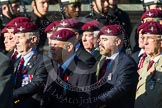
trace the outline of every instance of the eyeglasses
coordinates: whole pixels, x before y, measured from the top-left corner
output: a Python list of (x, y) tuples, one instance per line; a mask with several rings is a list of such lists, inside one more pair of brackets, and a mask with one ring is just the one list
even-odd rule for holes
[(162, 35), (158, 35), (156, 36), (142, 36), (141, 39), (145, 40), (143, 41), (153, 42), (157, 40), (158, 40), (162, 39), (161, 36)]
[(151, 21), (158, 22), (162, 19), (158, 18), (146, 18), (141, 22), (143, 23), (150, 22)]

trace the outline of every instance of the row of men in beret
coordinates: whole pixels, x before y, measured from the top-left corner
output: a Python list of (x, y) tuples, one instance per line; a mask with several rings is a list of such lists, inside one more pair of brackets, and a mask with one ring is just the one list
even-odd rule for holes
[[(137, 36), (138, 38), (137, 30), (138, 26), (142, 23), (143, 23), (142, 19), (138, 21), (137, 24), (135, 24), (130, 35), (130, 40), (131, 48), (133, 53), (139, 50), (141, 49), (138, 47), (138, 40)], [(154, 9), (157, 10), (155, 9), (162, 10), (162, 1), (160, 0), (143, 0), (143, 2), (144, 12), (142, 13), (148, 12), (149, 13), (150, 10)], [(156, 21), (159, 21), (159, 18), (155, 19), (156, 15), (158, 18), (158, 16), (159, 15), (155, 14), (153, 16)], [(151, 16), (148, 16), (151, 14), (147, 14), (147, 13), (144, 15), (148, 17), (146, 18), (151, 18)], [(154, 12), (157, 13), (155, 11), (153, 12), (153, 11), (150, 13), (154, 13)]]
[(150, 9), (143, 13), (141, 17), (141, 23), (138, 27), (136, 33), (137, 31), (137, 36), (135, 37), (138, 44), (138, 46), (135, 46), (140, 48), (140, 50), (136, 52), (132, 55), (133, 59), (135, 60), (138, 65), (138, 70), (139, 78), (136, 90), (135, 106), (133, 107), (138, 108), (152, 108), (161, 107), (160, 100), (159, 94), (161, 91), (161, 89), (159, 85), (161, 77), (161, 68), (159, 68), (161, 65), (161, 21), (161, 9), (159, 6), (159, 9)]
[[(122, 99), (115, 98), (116, 101), (113, 102), (111, 98), (115, 94), (120, 94), (120, 89), (124, 88), (125, 89), (129, 88), (131, 92), (129, 93), (126, 90), (123, 95), (124, 95), (127, 101), (125, 103), (130, 103), (129, 106), (133, 106), (134, 100), (127, 99), (135, 96), (135, 92), (138, 76), (136, 72), (136, 65), (131, 58), (122, 52), (122, 36), (123, 36), (121, 27), (118, 25), (110, 25), (102, 27), (99, 31), (97, 27), (100, 27), (99, 22), (94, 20), (86, 23), (81, 27), (84, 33), (84, 36), (80, 36), (77, 28), (81, 24), (75, 19), (66, 19), (61, 21), (57, 21), (52, 23), (47, 27), (45, 31), (47, 32), (49, 42), (50, 50), (53, 61), (51, 59), (41, 55), (37, 50), (37, 45), (39, 40), (39, 36), (36, 25), (29, 20), (28, 18), (24, 17), (17, 17), (9, 22), (6, 26), (2, 31), (7, 42), (7, 37), (14, 37), (16, 42), (15, 43), (15, 47), (11, 58), (14, 64), (14, 89), (13, 93), (14, 103), (14, 107), (38, 107), (40, 104), (41, 96), (43, 96), (41, 107), (49, 108), (50, 107), (93, 107), (108, 106), (117, 107), (122, 105), (123, 103)], [(98, 52), (103, 55), (97, 74), (96, 73), (97, 63), (96, 61), (99, 56), (95, 59), (94, 54), (96, 47), (97, 45), (100, 49)], [(92, 41), (94, 39), (94, 44), (90, 48), (86, 48), (87, 44), (86, 41), (89, 37)], [(106, 67), (112, 71), (103, 70), (103, 66), (105, 59), (111, 59)], [(98, 36), (93, 38), (93, 31), (98, 30), (99, 37), (99, 42), (94, 38), (98, 38)], [(91, 99), (95, 99), (97, 96), (97, 100), (93, 100), (93, 103), (85, 102), (87, 98)], [(107, 90), (110, 90), (110, 97), (105, 97), (105, 93), (107, 93)], [(133, 78), (128, 79), (123, 76), (127, 75)], [(122, 101), (118, 105), (114, 103), (119, 100)], [(127, 67), (127, 63), (129, 68), (125, 71), (123, 67)], [(60, 95), (63, 98), (58, 98), (54, 95)], [(14, 52), (18, 52), (18, 55), (16, 57)], [(129, 83), (125, 85), (125, 81), (127, 81), (127, 79)], [(110, 100), (110, 103), (106, 104), (107, 100)], [(123, 108), (127, 106), (127, 104), (123, 104)], [(81, 38), (81, 42), (78, 42), (79, 38)], [(71, 100), (74, 102), (72, 103), (68, 102)], [(120, 84), (116, 85), (119, 80)], [(124, 77), (122, 81), (119, 79)], [(121, 61), (126, 60), (124, 63)], [(68, 101), (64, 101), (65, 98)], [(44, 93), (42, 93), (44, 88)], [(134, 90), (134, 95), (132, 92)]]
[[(149, 10), (143, 13), (141, 17), (141, 22), (144, 23), (148, 22), (153, 21), (161, 23), (162, 20), (160, 19), (162, 18), (161, 13), (162, 11), (158, 9), (152, 9), (150, 10)], [(142, 55), (144, 51), (143, 52), (144, 46), (145, 45), (141, 45), (140, 39), (143, 39), (141, 37), (143, 36), (137, 35), (134, 40), (136, 40), (138, 44), (138, 45), (135, 46), (138, 47), (139, 50), (135, 51), (136, 52), (132, 54), (132, 55), (138, 65), (139, 60)], [(137, 28), (137, 33), (139, 33), (139, 29), (138, 31), (139, 28), (143, 28), (143, 26), (139, 25), (138, 30)]]
[[(18, 17), (9, 22), (2, 31), (4, 34), (6, 44), (7, 46), (7, 38), (15, 38), (16, 42), (12, 44), (15, 52), (18, 51), (18, 56), (13, 53), (10, 56), (15, 66), (14, 73), (14, 107), (39, 107), (41, 98), (42, 100), (41, 107), (47, 108), (54, 107), (110, 107), (117, 108), (115, 107), (130, 108), (134, 107), (135, 92), (136, 94), (135, 107), (145, 107), (150, 100), (150, 99), (154, 98), (155, 104), (148, 105), (147, 107), (160, 107), (160, 98), (155, 97), (154, 93), (160, 93), (159, 83), (160, 81), (160, 46), (161, 26), (158, 22), (145, 23), (140, 26), (138, 30), (143, 35), (139, 35), (144, 42), (144, 50), (147, 55), (144, 60), (139, 61), (143, 66), (138, 70), (140, 77), (137, 87), (140, 92), (136, 92), (136, 85), (138, 81), (138, 78), (136, 65), (132, 59), (124, 53), (122, 48), (123, 40), (123, 35), (121, 27), (118, 25), (110, 25), (102, 27), (102, 24), (96, 21), (90, 21), (83, 25), (78, 20), (72, 19), (67, 19), (60, 21), (53, 22), (46, 28), (45, 32), (47, 32), (48, 40), (50, 48), (50, 56), (53, 60), (41, 55), (37, 50), (37, 45), (39, 41), (39, 36), (36, 25), (31, 22), (27, 17)], [(86, 48), (88, 38), (93, 38), (94, 44), (92, 48)], [(149, 70), (148, 68), (150, 59), (155, 61)], [(93, 31), (99, 32), (97, 37), (93, 37)], [(81, 36), (79, 29), (81, 24), (82, 26), (83, 35)], [(101, 54), (97, 53), (98, 56), (94, 55), (97, 50)], [(101, 59), (98, 65), (95, 61)], [(159, 92), (152, 93), (152, 91), (156, 91), (156, 87)], [(147, 84), (147, 77), (150, 77), (150, 79)], [(148, 101), (143, 101), (146, 97)], [(146, 14), (146, 16), (151, 16), (150, 14)], [(81, 42), (77, 41), (81, 38)], [(99, 41), (95, 39), (99, 37)], [(100, 58), (100, 54), (104, 56)], [(146, 84), (148, 88), (144, 88)], [(95, 47), (97, 45), (99, 49)], [(44, 94), (42, 92), (44, 88)], [(40, 97), (43, 96), (43, 99)]]
[[(122, 31), (120, 25), (112, 25), (106, 26), (101, 29), (99, 33), (100, 39), (99, 45), (101, 54), (105, 55), (104, 56), (102, 60), (109, 59), (105, 57), (106, 55), (112, 59), (108, 66), (112, 68), (112, 73), (111, 71), (105, 75), (106, 81), (110, 81), (108, 85), (103, 82), (100, 77), (102, 73), (102, 67), (97, 74), (97, 78), (95, 77), (96, 69), (96, 64), (87, 58), (88, 62), (80, 57), (81, 53), (83, 53), (83, 49), (80, 53), (77, 53), (81, 47), (75, 47), (76, 41), (79, 35), (76, 30), (75, 25), (79, 26), (77, 20), (73, 19), (67, 19), (63, 21), (58, 22), (54, 22), (53, 26), (59, 24), (61, 25), (56, 28), (50, 25), (45, 30), (53, 33), (52, 34), (49, 39), (52, 57), (57, 64), (61, 65), (63, 73), (57, 71), (59, 66), (54, 64), (54, 70), (48, 72), (44, 70), (48, 65), (50, 60), (47, 62), (43, 60), (41, 55), (37, 57), (36, 45), (37, 45), (39, 38), (36, 30), (36, 26), (28, 18), (22, 17), (18, 17), (9, 22), (3, 30), (4, 36), (9, 33), (16, 37), (16, 49), (21, 55), (21, 59), (17, 61), (17, 59), (13, 60), (15, 65), (15, 89), (14, 91), (15, 107), (19, 107), (25, 103), (30, 101), (34, 98), (39, 99), (37, 98), (38, 88), (39, 87), (41, 91), (44, 85), (47, 74), (49, 74), (47, 81), (48, 82), (45, 91), (45, 98), (43, 98), (42, 107), (48, 107), (52, 106), (65, 107), (67, 106), (72, 107), (77, 107), (80, 102), (79, 97), (81, 97), (84, 99), (88, 98), (92, 96), (96, 96), (101, 95), (97, 101), (97, 105), (89, 103), (84, 103), (79, 107), (96, 106), (105, 105), (105, 99), (103, 98), (109, 98), (104, 95), (107, 90), (113, 87), (115, 89), (116, 86), (119, 89), (127, 87), (132, 88), (131, 91), (135, 91), (138, 76), (136, 72), (136, 66), (134, 62), (130, 58), (120, 51), (122, 48)], [(82, 90), (81, 94), (76, 88), (73, 92), (66, 87), (69, 83), (73, 87), (83, 87), (89, 86), (97, 82), (94, 80), (98, 80), (95, 88), (91, 92)], [(111, 75), (115, 72), (122, 76), (131, 72), (132, 77), (128, 85), (123, 84), (126, 79), (124, 78), (120, 85), (121, 87), (117, 85), (113, 85), (119, 79), (118, 75)], [(55, 90), (59, 93), (60, 96), (64, 96), (63, 100), (65, 97), (75, 99), (79, 102), (71, 104), (67, 102), (63, 103), (60, 103), (61, 100), (52, 95)], [(82, 30), (89, 31), (97, 29), (99, 23), (96, 21), (91, 21), (82, 26)], [(130, 65), (128, 71), (123, 70), (123, 66), (128, 66), (126, 64), (124, 65), (122, 61), (117, 59), (129, 60), (128, 61)], [(126, 98), (131, 98), (136, 94), (130, 93), (128, 96), (128, 92), (125, 92)], [(111, 98), (110, 97), (110, 103), (106, 105), (111, 106), (117, 107), (115, 103), (111, 102)], [(24, 65), (21, 67), (19, 61), (24, 57)], [(113, 93), (110, 96), (121, 91), (111, 89)], [(130, 101), (125, 103), (132, 103), (129, 105), (133, 107), (133, 100), (126, 99)], [(98, 85), (103, 83), (103, 87), (108, 89), (99, 89), (101, 87), (97, 85)], [(27, 98), (32, 93), (33, 97)], [(96, 88), (100, 91), (95, 93)], [(33, 92), (36, 88), (37, 93)], [(35, 61), (38, 64), (33, 65)], [(118, 71), (116, 70), (116, 66), (118, 66)], [(28, 87), (32, 88), (31, 92)], [(123, 108), (128, 105), (124, 104)], [(104, 41), (108, 41), (108, 43), (104, 43)], [(18, 75), (20, 71), (22, 75)], [(60, 83), (60, 79), (64, 81)], [(122, 57), (118, 58), (119, 54)], [(22, 79), (17, 79), (22, 76)], [(54, 32), (57, 28), (59, 30)], [(107, 38), (113, 39), (111, 41)], [(107, 45), (108, 49), (105, 49)], [(61, 83), (62, 84), (61, 89), (60, 87)], [(38, 84), (39, 86), (34, 87)], [(29, 104), (32, 105), (37, 105), (35, 104)], [(57, 82), (58, 79), (59, 85)], [(19, 69), (20, 67), (23, 69)], [(123, 102), (120, 103), (123, 104)]]
[[(51, 63), (51, 59), (41, 55), (37, 50), (37, 46), (39, 39), (39, 35), (37, 30), (37, 26), (33, 23), (26, 17), (18, 17), (9, 22), (6, 26), (2, 31), (6, 39), (9, 38), (14, 37), (16, 41), (16, 48), (14, 52), (20, 52), (16, 57), (13, 52), (11, 56), (15, 66), (14, 73), (14, 89), (13, 94), (15, 103), (14, 107), (29, 107), (40, 106), (40, 100), (42, 99), (41, 107), (49, 108), (50, 107), (99, 107), (103, 106), (112, 107), (134, 107), (135, 92), (137, 98), (135, 105), (139, 105), (142, 101), (138, 99), (138, 92), (136, 93), (136, 85), (138, 81), (138, 76), (136, 70), (136, 65), (133, 60), (122, 51), (122, 47), (123, 35), (121, 27), (118, 25), (110, 25), (102, 27), (99, 31), (98, 36), (99, 40), (94, 43), (99, 45), (99, 51), (101, 55), (103, 55), (99, 63), (100, 64), (96, 64), (96, 60), (93, 56), (92, 50), (84, 48), (85, 37), (87, 36), (90, 37), (91, 35), (86, 34), (80, 37), (77, 28), (81, 24), (75, 19), (66, 19), (61, 21), (57, 21), (52, 23), (47, 27), (45, 31), (49, 37), (49, 42), (50, 50), (52, 57), (53, 61)], [(154, 22), (148, 23), (143, 23), (139, 28), (138, 32), (141, 31), (142, 37), (146, 44), (144, 50), (146, 51), (147, 57), (143, 63), (143, 67), (139, 71), (146, 68), (150, 59), (154, 59), (154, 56), (160, 58), (160, 45), (154, 45), (155, 49), (157, 49), (152, 52), (147, 52), (151, 46), (147, 46), (149, 43), (154, 42), (157, 44), (161, 43), (155, 41), (160, 41), (161, 27), (160, 23)], [(94, 20), (86, 23), (82, 26), (83, 34), (86, 32), (91, 33), (100, 27), (99, 22)], [(151, 90), (156, 88), (158, 81), (161, 81), (155, 75), (156, 70), (149, 72), (151, 77), (150, 84)], [(144, 76), (140, 81), (138, 82), (147, 80), (147, 76)], [(43, 99), (39, 98), (44, 88), (44, 96), (42, 93)], [(157, 35), (157, 39), (150, 36), (150, 34)], [(82, 43), (78, 42), (78, 38), (82, 38)], [(106, 69), (104, 65), (105, 61), (109, 61), (106, 65)], [(86, 103), (86, 99), (91, 99)], [(21, 65), (21, 61), (23, 61), (23, 66)], [(157, 63), (160, 59), (156, 59)], [(152, 55), (153, 52), (153, 58), (150, 58)], [(56, 97), (61, 95), (61, 98)], [(73, 103), (68, 101), (73, 100)], [(142, 73), (147, 71), (141, 71)], [(144, 85), (139, 87), (145, 87)], [(88, 86), (90, 88), (85, 88)], [(140, 94), (144, 92), (139, 92)], [(144, 94), (146, 97), (148, 96)], [(80, 51), (78, 50), (83, 49)]]

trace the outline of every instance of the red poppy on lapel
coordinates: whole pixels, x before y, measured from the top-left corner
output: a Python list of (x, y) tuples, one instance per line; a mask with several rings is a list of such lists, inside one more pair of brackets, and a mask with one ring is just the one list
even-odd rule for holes
[(69, 76), (67, 75), (64, 76), (64, 81), (68, 81), (69, 80)]
[(31, 73), (29, 76), (29, 77), (30, 82), (33, 78), (33, 75)]

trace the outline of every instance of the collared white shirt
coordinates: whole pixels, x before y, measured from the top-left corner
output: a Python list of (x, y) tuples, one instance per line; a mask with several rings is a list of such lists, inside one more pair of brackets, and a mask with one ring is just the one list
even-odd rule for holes
[(144, 49), (141, 49), (138, 55), (139, 58), (141, 55), (145, 53)]
[(35, 54), (36, 50), (34, 48), (31, 52), (24, 56), (21, 57), (24, 57), (25, 62), (24, 60), (24, 65), (23, 66), (25, 67), (33, 55)]
[(114, 54), (110, 57), (106, 57), (106, 59), (110, 59), (114, 60), (119, 54), (119, 52)]

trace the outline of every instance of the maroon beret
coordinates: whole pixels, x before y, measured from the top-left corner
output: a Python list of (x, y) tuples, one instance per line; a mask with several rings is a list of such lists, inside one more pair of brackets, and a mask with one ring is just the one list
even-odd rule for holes
[(14, 21), (18, 19), (23, 20), (19, 22), (22, 22), (30, 20), (29, 19), (25, 17), (18, 17), (16, 18), (15, 18), (7, 23), (5, 27), (2, 29), (1, 33), (6, 33), (8, 31), (7, 28), (14, 28), (19, 25), (18, 24), (18, 23)]
[(101, 23), (96, 20), (92, 20), (92, 21), (87, 22), (83, 25), (81, 29), (83, 30), (81, 31), (94, 31), (99, 30), (99, 24)]
[(58, 27), (66, 28), (70, 28), (79, 29), (82, 25), (82, 23), (78, 20), (74, 18), (69, 18), (71, 19), (67, 19), (61, 20), (59, 24), (58, 23)]
[(140, 33), (145, 34), (162, 34), (162, 26), (159, 22), (155, 22), (151, 21), (152, 22), (147, 22), (142, 26), (144, 26), (142, 32)]
[(36, 31), (37, 29), (37, 27), (34, 23), (30, 22), (24, 22), (19, 26), (14, 28), (14, 33), (21, 32), (23, 33), (28, 32)]
[(53, 22), (46, 27), (45, 31), (46, 33), (56, 31), (59, 23), (61, 22), (59, 21), (55, 21)]
[(13, 19), (7, 23), (5, 27), (8, 28), (14, 28), (20, 25), (18, 24), (24, 22), (29, 22), (29, 18), (25, 17), (17, 17)]
[(5, 33), (8, 32), (6, 27), (4, 27), (1, 31), (1, 33)]
[(152, 9), (150, 10), (149, 10), (143, 13), (141, 19), (141, 21), (146, 18), (162, 18), (162, 10), (156, 9)]
[(72, 31), (67, 29), (62, 29), (60, 30), (59, 30), (55, 32), (52, 32), (54, 33), (50, 36), (50, 40), (51, 39), (62, 41), (66, 41), (72, 37), (75, 36), (75, 32)]
[(142, 28), (143, 30), (145, 26), (146, 27), (149, 23), (147, 21), (146, 23), (142, 23), (138, 26), (137, 30), (137, 34), (139, 34), (139, 32)]
[(110, 36), (117, 36), (122, 34), (122, 32), (123, 34), (122, 29), (120, 25), (115, 24), (113, 25), (109, 25), (102, 27), (99, 33), (99, 36), (104, 34)]
[(36, 25), (31, 21), (30, 20), (29, 18), (25, 17), (18, 17), (13, 19), (5, 26), (8, 28), (14, 28), (14, 33), (21, 32), (30, 32), (34, 31), (38, 29)]

